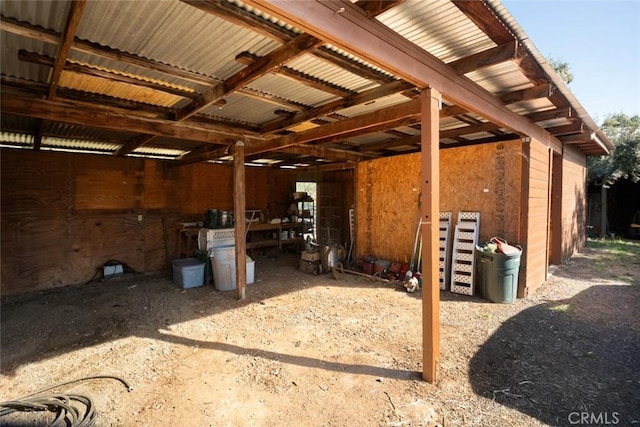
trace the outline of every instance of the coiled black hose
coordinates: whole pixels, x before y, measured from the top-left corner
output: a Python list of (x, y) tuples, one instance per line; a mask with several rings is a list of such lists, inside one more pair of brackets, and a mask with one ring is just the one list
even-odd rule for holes
[(4, 416), (17, 412), (37, 412), (47, 411), (55, 413), (55, 418), (48, 424), (53, 427), (63, 426), (76, 427), (88, 427), (93, 425), (97, 418), (98, 414), (90, 397), (82, 395), (61, 393), (41, 394), (47, 391), (67, 385), (76, 382), (104, 378), (117, 380), (124, 384), (128, 391), (132, 391), (132, 389), (126, 381), (118, 376), (108, 375), (95, 375), (72, 380), (41, 389), (35, 392), (17, 399), (3, 402), (0, 402), (0, 417)]

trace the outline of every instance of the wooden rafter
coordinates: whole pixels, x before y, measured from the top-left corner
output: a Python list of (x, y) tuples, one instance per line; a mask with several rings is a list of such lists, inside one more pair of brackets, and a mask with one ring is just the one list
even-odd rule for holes
[(412, 86), (404, 81), (395, 81), (390, 83), (341, 99), (324, 104), (305, 112), (296, 114), (290, 117), (283, 119), (279, 119), (263, 126), (262, 133), (272, 133), (286, 128), (338, 110), (375, 100), (375, 99), (403, 91)]
[(311, 141), (326, 140), (330, 138), (343, 138), (365, 131), (381, 131), (405, 124), (407, 120), (418, 120), (420, 112), (420, 99), (409, 101), (408, 102), (347, 119), (330, 123), (301, 132), (287, 135), (269, 140), (248, 145), (246, 150), (249, 154), (264, 152), (306, 143)]
[[(496, 15), (484, 1), (451, 0), (457, 7), (497, 44), (501, 44), (515, 39), (515, 38)], [(520, 70), (533, 84), (537, 86), (549, 83), (547, 76), (535, 59), (530, 55), (525, 52), (521, 52), (520, 58), (516, 63)], [(556, 91), (549, 96), (550, 101), (558, 108), (570, 106), (568, 102), (561, 93)]]
[(70, 10), (61, 40), (53, 67), (49, 83), (50, 87), (47, 99), (50, 100), (54, 99), (60, 78), (73, 41), (77, 30), (79, 26), (81, 18), (87, 3), (87, 0), (73, 0), (70, 5)]
[(372, 152), (406, 145), (409, 146), (419, 144), (421, 140), (421, 135), (415, 135), (413, 136), (409, 136), (402, 138), (393, 138), (387, 139), (383, 141), (374, 143), (364, 144), (358, 147), (359, 152)]
[(515, 60), (518, 58), (518, 45), (516, 39), (487, 50), (474, 54), (468, 56), (452, 62), (448, 63), (457, 73), (461, 75), (484, 68), (508, 61)]
[(178, 112), (178, 119), (183, 120), (188, 118), (202, 110), (227, 95), (268, 73), (275, 68), (309, 50), (322, 42), (318, 39), (312, 36), (302, 34), (248, 66), (240, 70), (224, 82), (209, 90), (199, 98)]
[[(358, 7), (347, 1), (318, 2), (320, 1), (290, 2), (283, 0), (246, 0), (246, 4), (255, 7), (272, 16), (290, 23), (300, 29), (314, 35), (330, 44), (353, 54), (367, 62), (386, 70), (419, 87), (433, 87), (442, 93), (443, 98), (479, 114), (500, 126), (520, 134), (527, 135), (539, 139), (557, 151), (562, 149), (559, 141), (526, 118), (522, 117), (508, 108), (495, 96), (477, 84), (459, 75), (450, 67), (376, 20), (370, 20)], [(513, 40), (512, 36), (498, 45)]]
[[(158, 117), (170, 120), (174, 119), (175, 111), (169, 108), (156, 106), (139, 102), (112, 97), (107, 95), (97, 94), (92, 94), (74, 89), (64, 88), (58, 88), (57, 94), (62, 98), (74, 101), (91, 101), (103, 106), (112, 107), (122, 110), (126, 109), (134, 111), (138, 114), (152, 115)], [(45, 97), (48, 91), (48, 84), (23, 80), (5, 76), (0, 76), (0, 83), (3, 87), (3, 91), (9, 88), (14, 88), (21, 92), (26, 92)]]
[[(210, 0), (181, 0), (184, 2), (200, 9), (206, 12), (217, 16), (270, 38), (285, 43), (297, 36), (297, 34), (266, 19), (260, 16), (248, 13), (246, 10), (224, 1)], [(310, 54), (327, 61), (354, 74), (379, 83), (387, 83), (395, 80), (395, 78), (338, 53), (326, 47), (322, 46), (309, 52)]]
[(548, 98), (553, 93), (554, 89), (553, 85), (547, 84), (542, 85), (516, 91), (509, 92), (504, 94), (499, 97), (501, 101), (506, 104), (510, 104), (525, 101), (542, 98)]
[(327, 148), (315, 146), (303, 145), (287, 147), (279, 150), (278, 151), (290, 154), (294, 154), (310, 156), (336, 161), (359, 161), (368, 157), (368, 156), (352, 151)]
[(454, 4), (490, 38), (498, 45), (515, 40), (514, 36), (493, 14), (487, 13), (490, 12), (486, 5), (482, 1), (452, 0), (453, 5)]
[(539, 112), (529, 114), (525, 116), (534, 122), (539, 122), (561, 118), (569, 118), (573, 116), (573, 112), (571, 107), (565, 107), (561, 108), (556, 108)]
[(242, 138), (251, 143), (257, 143), (264, 138), (249, 135), (245, 132), (225, 126), (188, 122), (177, 122), (170, 120), (133, 114), (129, 111), (79, 102), (64, 100), (51, 101), (39, 99), (30, 99), (4, 93), (0, 100), (0, 106), (3, 113), (34, 117), (60, 122), (116, 130), (125, 130), (131, 132), (218, 144), (228, 139), (238, 140)]
[(358, 0), (356, 3), (357, 6), (364, 10), (366, 14), (369, 18), (373, 18), (403, 3), (406, 0)]
[[(324, 81), (318, 78), (283, 65), (281, 65), (270, 72), (293, 80), (318, 90), (336, 95), (341, 97), (353, 95), (353, 92), (330, 82)], [(261, 58), (254, 54), (245, 51), (237, 55), (235, 59), (236, 61), (245, 65), (249, 65), (253, 64)]]
[(557, 137), (566, 135), (581, 134), (587, 131), (582, 120), (576, 119), (571, 123), (564, 125), (552, 127), (544, 128), (549, 132)]
[[(67, 60), (64, 65), (64, 70), (71, 72), (107, 79), (111, 81), (149, 88), (158, 91), (191, 99), (195, 99), (198, 94), (194, 91), (190, 91), (156, 83), (148, 80), (137, 79), (129, 76), (84, 65), (73, 62)], [(19, 50), (18, 55), (19, 59), (26, 62), (50, 67), (54, 67), (54, 59), (45, 55), (30, 52), (23, 50)]]
[(557, 137), (564, 143), (567, 144), (577, 144), (586, 143), (595, 140), (596, 136), (595, 132), (586, 132), (584, 133)]

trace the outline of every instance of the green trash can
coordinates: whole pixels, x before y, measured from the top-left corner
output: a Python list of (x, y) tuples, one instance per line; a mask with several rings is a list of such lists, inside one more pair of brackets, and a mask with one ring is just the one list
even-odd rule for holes
[(212, 269), (211, 262), (209, 256), (208, 251), (204, 250), (196, 250), (195, 257), (201, 261), (205, 262), (204, 277), (204, 283), (209, 284), (213, 276), (212, 273)]
[(480, 297), (496, 303), (513, 303), (517, 296), (520, 260), (522, 251), (509, 255), (499, 253), (484, 251), (482, 246), (476, 247), (476, 264), (478, 267), (478, 276), (479, 280), (478, 293)]

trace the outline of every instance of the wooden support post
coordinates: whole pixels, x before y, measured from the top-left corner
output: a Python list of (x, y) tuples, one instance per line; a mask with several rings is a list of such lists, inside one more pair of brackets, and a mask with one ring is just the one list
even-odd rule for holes
[(433, 88), (422, 90), (421, 97), (422, 132), (421, 139), (422, 165), (421, 169), (422, 213), (421, 229), (423, 245), (422, 250), (422, 268), (423, 276), (422, 299), (423, 352), (423, 379), (431, 383), (435, 383), (439, 363), (440, 349), (439, 328), (440, 324), (439, 313), (440, 292), (439, 285), (439, 110), (441, 103), (441, 94)]
[(245, 182), (245, 145), (243, 141), (239, 141), (234, 144), (233, 157), (234, 214), (235, 222), (235, 237), (236, 281), (237, 299), (240, 300), (244, 299), (246, 295), (246, 284), (247, 280), (246, 273), (246, 234), (245, 209), (246, 205)]

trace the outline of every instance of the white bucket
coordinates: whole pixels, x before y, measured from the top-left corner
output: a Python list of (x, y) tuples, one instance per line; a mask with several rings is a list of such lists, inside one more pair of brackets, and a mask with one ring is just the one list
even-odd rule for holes
[[(235, 246), (222, 246), (220, 247), (214, 247), (211, 251), (213, 255), (211, 258), (215, 289), (221, 291), (230, 291), (236, 289), (236, 269)], [(247, 284), (254, 284), (255, 270), (255, 261), (248, 257), (246, 259), (246, 276)]]

